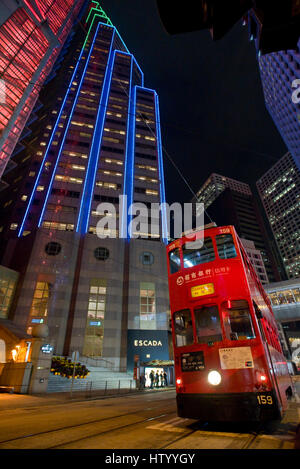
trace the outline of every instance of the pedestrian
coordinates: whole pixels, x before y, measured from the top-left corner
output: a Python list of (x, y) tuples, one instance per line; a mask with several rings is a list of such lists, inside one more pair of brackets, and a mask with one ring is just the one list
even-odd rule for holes
[(142, 374), (140, 377), (140, 389), (144, 389), (145, 385), (145, 376)]
[(156, 372), (155, 379), (155, 384), (158, 389), (159, 386), (159, 376), (158, 372)]
[(161, 387), (164, 387), (164, 383), (165, 384), (163, 371), (161, 371), (160, 375), (160, 379)]
[(154, 378), (154, 373), (152, 369), (149, 376), (151, 382), (150, 389), (153, 389), (154, 380), (155, 376)]
[(164, 370), (163, 376), (164, 378), (165, 387), (169, 386), (168, 385), (167, 374)]

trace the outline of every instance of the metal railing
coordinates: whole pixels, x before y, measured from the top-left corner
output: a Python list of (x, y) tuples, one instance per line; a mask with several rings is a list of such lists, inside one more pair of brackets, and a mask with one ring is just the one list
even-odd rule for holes
[(79, 362), (83, 364), (88, 365), (95, 367), (101, 367), (105, 368), (110, 371), (113, 371), (126, 372), (126, 368), (121, 368), (116, 366), (115, 363), (101, 357), (95, 357), (80, 356), (78, 360)]
[[(130, 393), (139, 391), (134, 380), (106, 380), (101, 382), (96, 382), (90, 381), (82, 384), (82, 391), (84, 391), (85, 397), (105, 396), (110, 395), (118, 395)], [(70, 397), (72, 398), (74, 394), (80, 392), (80, 390), (77, 385), (75, 389), (71, 384)]]

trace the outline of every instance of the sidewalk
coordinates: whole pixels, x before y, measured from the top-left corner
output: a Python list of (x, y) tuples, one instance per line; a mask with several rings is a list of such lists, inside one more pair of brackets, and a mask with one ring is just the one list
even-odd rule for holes
[(64, 404), (70, 402), (78, 402), (87, 400), (112, 398), (119, 397), (124, 397), (138, 394), (139, 393), (153, 393), (171, 391), (175, 391), (175, 386), (170, 386), (165, 388), (151, 389), (146, 388), (142, 390), (137, 389), (129, 391), (123, 390), (119, 391), (118, 389), (114, 390), (109, 390), (109, 392), (105, 394), (101, 393), (101, 390), (97, 390), (87, 393), (84, 391), (74, 391), (71, 398), (70, 392), (49, 393), (41, 395), (15, 394), (5, 393), (0, 393), (0, 411), (44, 406), (58, 404)]

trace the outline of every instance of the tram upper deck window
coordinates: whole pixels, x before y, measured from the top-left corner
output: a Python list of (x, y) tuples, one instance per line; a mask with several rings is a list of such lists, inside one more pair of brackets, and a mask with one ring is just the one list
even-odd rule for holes
[(179, 248), (175, 248), (175, 249), (169, 252), (169, 259), (170, 273), (172, 274), (177, 272), (181, 269), (180, 250)]
[(196, 326), (196, 330), (197, 338), (198, 343), (205, 343), (222, 341), (222, 333), (220, 321), (219, 311), (217, 306), (204, 306), (194, 310)]
[(244, 340), (251, 339), (255, 338), (255, 334), (250, 314), (248, 302), (245, 300), (235, 300), (231, 301), (229, 300), (222, 303), (222, 307), (224, 323), (225, 330), (227, 339), (232, 340)]
[(217, 235), (216, 237), (216, 241), (218, 253), (220, 258), (223, 259), (228, 259), (237, 257), (237, 254), (232, 235), (230, 234), (226, 234), (222, 235)]
[(183, 254), (184, 267), (189, 268), (201, 264), (213, 261), (215, 258), (215, 254), (212, 240), (210, 237), (204, 239), (202, 245), (202, 240), (197, 241), (184, 244), (182, 248)]
[(189, 309), (185, 309), (174, 313), (174, 324), (176, 340), (176, 346), (179, 347), (192, 344), (193, 342), (193, 326), (192, 322), (191, 313)]

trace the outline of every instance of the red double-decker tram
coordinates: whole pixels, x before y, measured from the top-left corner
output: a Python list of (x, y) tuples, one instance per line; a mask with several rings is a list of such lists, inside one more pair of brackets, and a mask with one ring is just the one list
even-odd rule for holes
[(193, 242), (190, 237), (184, 236), (167, 245), (169, 284), (175, 365), (178, 416), (209, 421), (263, 421), (281, 418), (287, 408), (288, 400), (293, 393), (293, 386), (279, 340), (277, 327), (269, 300), (254, 270), (233, 226), (217, 227), (207, 227), (202, 231), (195, 232)]

